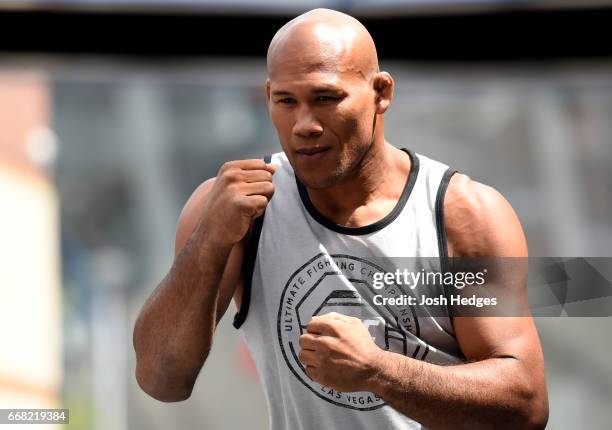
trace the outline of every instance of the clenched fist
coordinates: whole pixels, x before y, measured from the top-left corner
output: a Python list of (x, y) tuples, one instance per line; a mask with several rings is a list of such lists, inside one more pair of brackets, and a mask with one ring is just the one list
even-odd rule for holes
[(272, 178), (276, 167), (272, 164), (266, 164), (262, 159), (232, 160), (223, 164), (218, 173), (214, 184), (208, 196), (208, 203), (203, 211), (201, 221), (208, 236), (213, 243), (221, 246), (232, 245), (240, 241), (249, 230), (252, 220), (263, 213), (274, 192)]
[(369, 382), (376, 376), (384, 351), (376, 345), (367, 329), (360, 319), (343, 315), (336, 312), (332, 312), (324, 315), (313, 317), (307, 326), (307, 332), (301, 336), (299, 341), (301, 348), (298, 358), (304, 364), (307, 375), (316, 382), (342, 392), (359, 391), (368, 391)]

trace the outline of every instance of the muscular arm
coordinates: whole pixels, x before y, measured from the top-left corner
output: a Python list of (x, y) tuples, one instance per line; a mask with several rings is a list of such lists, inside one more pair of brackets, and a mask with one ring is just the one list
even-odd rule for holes
[(195, 380), (210, 351), (214, 331), (217, 323), (227, 307), (227, 296), (232, 293), (232, 286), (237, 283), (235, 266), (241, 262), (242, 245), (221, 247), (211, 245), (206, 233), (200, 234), (199, 215), (213, 181), (207, 181), (196, 190), (184, 208), (178, 221), (175, 249), (175, 260), (170, 270), (143, 306), (134, 330), (134, 345), (137, 355), (136, 377), (141, 388), (151, 396), (163, 401), (179, 401), (189, 397)]
[[(198, 374), (210, 352), (216, 326), (226, 310), (233, 295), (240, 297), (242, 281), (240, 271), (244, 251), (252, 219), (261, 213), (271, 195), (271, 173), (260, 170), (251, 170), (246, 173), (235, 165), (223, 181), (228, 183), (214, 188), (219, 179), (214, 178), (202, 184), (189, 199), (179, 218), (176, 237), (175, 258), (172, 267), (143, 306), (134, 328), (133, 341), (137, 359), (136, 378), (141, 388), (154, 398), (164, 401), (180, 401), (189, 397)], [(221, 213), (227, 219), (225, 223), (212, 223), (220, 218)], [(262, 160), (256, 160), (255, 166), (264, 165)], [(256, 204), (250, 197), (258, 198)]]
[[(522, 429), (545, 428), (548, 416), (548, 405), (542, 352), (532, 317), (454, 317), (455, 333), (460, 347), (469, 362), (455, 365), (442, 365), (420, 361), (409, 357), (380, 349), (374, 344), (360, 320), (335, 314), (314, 319), (308, 324), (308, 333), (302, 336), (300, 358), (307, 367), (307, 373), (316, 381), (341, 391), (370, 391), (379, 395), (389, 405), (431, 429), (478, 429), (503, 428)], [(526, 257), (527, 251), (524, 236), (519, 222), (509, 203), (495, 190), (472, 181), (467, 176), (455, 174), (450, 182), (445, 201), (445, 216), (449, 247), (454, 256), (501, 256)], [(526, 295), (524, 283), (513, 294)]]
[[(455, 429), (504, 428), (520, 429), (545, 428), (548, 415), (548, 406), (542, 353), (537, 332), (531, 317), (456, 317), (454, 321), (455, 333), (460, 347), (468, 360), (466, 364), (443, 366), (415, 360), (395, 353), (385, 352), (381, 354), (379, 371), (370, 388), (385, 399), (387, 403), (432, 429), (451, 428)], [(446, 222), (449, 247), (452, 256), (490, 256), (527, 257), (527, 250), (524, 235), (519, 222), (509, 203), (495, 190), (473, 181), (466, 176), (455, 174), (450, 182), (445, 201)], [(526, 294), (524, 286), (513, 294)]]

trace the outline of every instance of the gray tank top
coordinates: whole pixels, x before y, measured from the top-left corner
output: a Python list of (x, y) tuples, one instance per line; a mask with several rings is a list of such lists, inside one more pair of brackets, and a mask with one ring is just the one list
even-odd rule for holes
[(321, 214), (311, 202), (305, 187), (296, 176), (284, 152), (275, 153), (265, 159), (277, 166), (273, 178), (275, 192), (263, 215), (254, 222), (253, 235), (245, 254), (243, 266), (244, 290), (241, 307), (234, 319), (234, 327), (242, 328), (266, 395), (271, 429), (352, 429), (424, 429), (420, 424), (385, 404), (383, 399), (370, 392), (338, 392), (309, 379), (297, 357), (300, 349), (298, 340), (312, 316), (334, 311), (362, 319), (379, 347), (422, 360), (438, 363), (453, 363), (465, 360), (456, 340), (450, 314), (419, 317), (406, 308), (391, 311), (372, 302), (373, 291), (368, 280), (373, 272), (380, 270), (381, 257), (434, 257), (443, 264), (447, 256), (443, 214), (444, 193), (454, 170), (441, 163), (402, 147), (412, 159), (411, 169), (400, 198), (392, 211), (382, 219), (370, 225), (359, 227), (348, 227), (336, 224)]

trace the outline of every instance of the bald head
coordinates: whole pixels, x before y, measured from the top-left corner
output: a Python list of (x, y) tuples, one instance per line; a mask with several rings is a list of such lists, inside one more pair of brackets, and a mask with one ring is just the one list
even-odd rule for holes
[(356, 19), (343, 13), (328, 9), (314, 9), (299, 16), (288, 22), (275, 34), (268, 48), (267, 59), (268, 75), (272, 80), (290, 70), (305, 73), (317, 71), (341, 73), (356, 73), (368, 81), (372, 74), (379, 70), (376, 48), (373, 40), (366, 28)]
[[(314, 9), (291, 20), (276, 33), (270, 44), (267, 57), (268, 77), (265, 86), (270, 116), (278, 134), (281, 145), (297, 175), (311, 189), (322, 189), (344, 181), (357, 171), (371, 149), (385, 146), (383, 116), (389, 105), (393, 94), (393, 80), (387, 72), (379, 71), (375, 45), (366, 28), (354, 18), (342, 13), (327, 9)], [(315, 145), (319, 152), (315, 155), (306, 155), (307, 148)]]

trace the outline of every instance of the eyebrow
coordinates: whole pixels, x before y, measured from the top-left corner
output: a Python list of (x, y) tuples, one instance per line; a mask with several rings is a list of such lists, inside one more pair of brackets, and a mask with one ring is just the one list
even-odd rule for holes
[[(338, 87), (332, 86), (323, 86), (314, 88), (309, 92), (312, 94), (331, 93), (329, 92), (338, 93), (343, 93), (344, 91)], [(272, 96), (293, 96), (293, 93), (283, 90), (277, 90), (272, 92)]]

